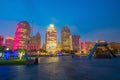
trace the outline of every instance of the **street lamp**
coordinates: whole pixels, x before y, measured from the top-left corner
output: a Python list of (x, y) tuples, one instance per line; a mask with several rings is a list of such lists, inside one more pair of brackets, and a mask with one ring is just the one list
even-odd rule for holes
[(10, 48), (6, 48), (7, 52), (9, 49)]

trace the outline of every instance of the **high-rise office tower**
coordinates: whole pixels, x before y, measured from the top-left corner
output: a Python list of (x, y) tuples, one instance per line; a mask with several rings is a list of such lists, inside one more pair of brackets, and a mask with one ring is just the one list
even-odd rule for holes
[(2, 35), (0, 35), (0, 46), (3, 46), (3, 41), (4, 39)]
[(56, 51), (57, 44), (56, 39), (57, 38), (56, 34), (56, 30), (53, 24), (50, 24), (48, 27), (47, 31), (46, 32), (46, 51), (50, 54), (55, 55)]
[(66, 26), (62, 28), (61, 35), (61, 41), (62, 49), (65, 50), (70, 50), (71, 49), (70, 45), (71, 47), (70, 38), (70, 28), (69, 30), (68, 26)]
[(80, 51), (80, 36), (78, 35), (71, 35), (70, 39), (71, 37), (71, 50), (72, 50)]
[(29, 51), (32, 50), (39, 50), (41, 47), (41, 39), (39, 31), (38, 33), (37, 31), (36, 35), (31, 37), (28, 45), (28, 49)]
[(13, 48), (14, 50), (19, 49), (26, 49), (27, 51), (27, 46), (29, 43), (30, 36), (31, 30), (31, 28), (28, 22), (26, 21), (22, 21), (17, 24), (17, 28), (15, 33), (14, 42), (14, 47)]

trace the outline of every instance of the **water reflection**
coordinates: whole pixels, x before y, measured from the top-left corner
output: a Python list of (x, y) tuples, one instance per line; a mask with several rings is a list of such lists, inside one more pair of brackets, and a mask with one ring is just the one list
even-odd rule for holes
[(50, 63), (55, 62), (59, 62), (60, 58), (59, 60), (59, 57), (46, 57), (48, 58), (43, 57), (39, 57), (38, 61), (39, 59), (39, 63)]
[[(59, 56), (55, 57), (39, 57), (38, 60), (39, 64), (42, 63), (49, 63), (60, 62), (63, 61), (61, 62), (66, 62), (71, 60), (71, 57), (69, 56), (65, 57)], [(31, 57), (31, 59), (35, 60), (35, 57)]]
[[(81, 60), (77, 58), (73, 58), (69, 57), (65, 56), (67, 57), (39, 57), (39, 62), (45, 64), (33, 65), (23, 65), (5, 66), (0, 66), (0, 80), (98, 80), (104, 80), (102, 79), (98, 79), (101, 74), (103, 78), (107, 80), (111, 80), (111, 77), (112, 79), (112, 80), (120, 80), (119, 71), (118, 72), (120, 65), (119, 67), (120, 63), (119, 62), (120, 58), (105, 60), (107, 59), (100, 59), (102, 60), (95, 59), (90, 61), (83, 59), (85, 60)], [(112, 77), (109, 76), (112, 75), (115, 74), (114, 77), (115, 75), (114, 79)], [(96, 72), (97, 70), (98, 74), (96, 76)], [(114, 67), (116, 68), (113, 68)]]
[(46, 59), (46, 60), (48, 63), (55, 62), (59, 62), (59, 57), (54, 57), (50, 58)]
[[(51, 80), (49, 79), (53, 80), (54, 79), (52, 78), (57, 76), (55, 75), (59, 73), (58, 77), (60, 75), (64, 76), (65, 75), (64, 72), (65, 69), (62, 67), (60, 67), (62, 61), (62, 63), (63, 63), (67, 61), (67, 58), (69, 61), (69, 57), (63, 58), (65, 57), (46, 57), (48, 58), (44, 57), (39, 57), (39, 65), (18, 65), (14, 66), (16, 65), (12, 66), (0, 66), (0, 71), (3, 73), (0, 73), (0, 78), (1, 76), (0, 80), (35, 80), (35, 79), (37, 80), (42, 78), (42, 80)], [(71, 65), (68, 63), (66, 64), (64, 65)], [(34, 59), (34, 57), (30, 58), (33, 59)], [(40, 63), (44, 63), (45, 64), (42, 64)], [(47, 64), (45, 63), (49, 63), (50, 64)]]
[(33, 80), (38, 79), (36, 80), (40, 79), (40, 78), (42, 75), (43, 74), (39, 65), (28, 65), (30, 66), (26, 65), (21, 65), (17, 66), (18, 65), (14, 66), (0, 66), (0, 72), (3, 72), (1, 73), (0, 74), (0, 80)]

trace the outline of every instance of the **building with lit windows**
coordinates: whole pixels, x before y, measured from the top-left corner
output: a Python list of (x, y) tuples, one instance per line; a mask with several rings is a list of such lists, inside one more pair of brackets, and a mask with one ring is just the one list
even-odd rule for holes
[(81, 51), (80, 50), (80, 36), (78, 35), (72, 35), (70, 36), (71, 40), (71, 50)]
[(120, 43), (116, 42), (110, 42), (108, 46), (114, 53), (119, 54), (120, 54)]
[(14, 38), (14, 45), (13, 50), (20, 49), (27, 49), (27, 45), (30, 43), (28, 43), (30, 38), (31, 28), (28, 22), (26, 21), (22, 21), (18, 23), (17, 26)]
[(47, 44), (43, 43), (42, 48), (44, 50), (46, 50), (46, 45)]
[(57, 49), (56, 49), (58, 52), (62, 50), (61, 43), (62, 42), (58, 42), (57, 45)]
[(70, 28), (69, 30), (68, 26), (66, 26), (62, 28), (61, 35), (61, 45), (63, 50), (70, 50), (71, 49), (70, 36)]
[(83, 54), (86, 54), (87, 55), (94, 46), (96, 42), (81, 42), (81, 47), (80, 45), (81, 49), (81, 53)]
[(49, 54), (54, 55), (56, 54), (56, 49), (57, 45), (56, 38), (57, 38), (56, 34), (56, 30), (53, 24), (50, 24), (46, 32), (46, 50)]
[(3, 41), (4, 39), (2, 35), (0, 35), (0, 46), (4, 45), (3, 44)]
[(7, 36), (5, 40), (5, 46), (10, 49), (13, 49), (14, 42), (14, 38), (9, 36)]
[(28, 45), (28, 51), (33, 50), (39, 50), (41, 47), (41, 39), (39, 31), (38, 33), (37, 31), (36, 35), (31, 37)]

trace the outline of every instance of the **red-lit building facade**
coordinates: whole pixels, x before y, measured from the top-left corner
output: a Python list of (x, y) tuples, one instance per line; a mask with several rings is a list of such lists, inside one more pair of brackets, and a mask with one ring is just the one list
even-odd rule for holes
[(3, 41), (4, 39), (2, 35), (0, 35), (0, 46), (4, 45), (3, 44)]
[(71, 40), (71, 50), (81, 51), (80, 50), (80, 36), (78, 35), (72, 35), (70, 36)]
[(90, 50), (94, 47), (95, 43), (96, 42), (81, 42), (81, 47), (80, 45), (81, 53), (84, 54), (88, 54)]
[(31, 28), (28, 22), (26, 21), (22, 21), (18, 23), (17, 26), (14, 39), (14, 45), (13, 50), (20, 49), (27, 49), (27, 46), (30, 39)]

